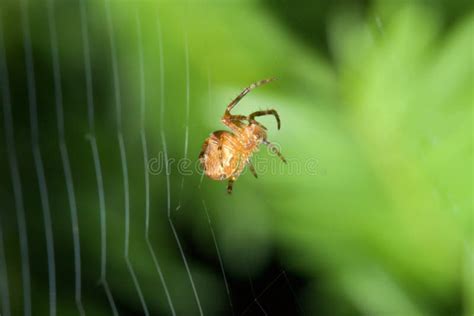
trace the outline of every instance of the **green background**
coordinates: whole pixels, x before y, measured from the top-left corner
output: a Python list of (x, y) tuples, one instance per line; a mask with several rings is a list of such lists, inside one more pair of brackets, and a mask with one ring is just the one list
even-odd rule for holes
[[(121, 118), (127, 158), (129, 193), (129, 258), (151, 315), (173, 314), (145, 240), (146, 204), (145, 170), (141, 138), (141, 104), (145, 105), (144, 121), (149, 159), (163, 157), (165, 140), (170, 173), (149, 174), (149, 237), (162, 271), (177, 315), (199, 315), (199, 308), (172, 227), (176, 228), (204, 315), (278, 314), (327, 315), (470, 315), (474, 314), (473, 180), (474, 14), (469, 1), (119, 1), (90, 1), (86, 2), (95, 121), (93, 131), (89, 125), (83, 30), (81, 26), (81, 1), (4, 1), (0, 4), (2, 30), (7, 68), (2, 68), (2, 97), (0, 139), (0, 206), (3, 260), (0, 282), (8, 287), (9, 301), (2, 300), (2, 309), (21, 316), (24, 308), (18, 221), (9, 159), (7, 120), (13, 123), (28, 236), (33, 316), (51, 313), (44, 217), (32, 147), (28, 82), (34, 74), (26, 67), (24, 46), (25, 12), (29, 19), (39, 126), (39, 145), (44, 166), (54, 239), (57, 315), (74, 315), (78, 313), (70, 206), (60, 146), (49, 13), (53, 12), (57, 36), (67, 151), (69, 155), (78, 216), (81, 258), (82, 302), (87, 316), (112, 314), (101, 280), (101, 212), (90, 138), (95, 135), (99, 150), (106, 209), (106, 277), (120, 315), (143, 314), (143, 309), (124, 256), (127, 205), (118, 137), (117, 94), (120, 90)], [(244, 115), (260, 109), (276, 108), (283, 124), (278, 132), (273, 117), (260, 118), (268, 128), (269, 139), (277, 144), (290, 163), (286, 166), (263, 148), (257, 155), (259, 179), (245, 172), (234, 185), (233, 195), (226, 195), (226, 183), (203, 178), (194, 168), (203, 141), (212, 131), (225, 128), (220, 121), (226, 105), (247, 85), (270, 76), (279, 79), (250, 93), (233, 111)], [(9, 85), (13, 121), (6, 117), (6, 74)], [(185, 175), (176, 165), (181, 158), (189, 158), (192, 166)], [(113, 31), (118, 80), (114, 82), (114, 56), (111, 51), (110, 24)], [(141, 33), (144, 79), (142, 83), (138, 32), (137, 24)], [(230, 298), (226, 291), (219, 258), (229, 281)]]

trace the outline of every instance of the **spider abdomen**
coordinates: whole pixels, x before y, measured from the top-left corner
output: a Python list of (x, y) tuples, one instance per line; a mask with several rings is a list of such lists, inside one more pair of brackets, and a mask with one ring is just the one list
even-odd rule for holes
[(209, 136), (204, 142), (200, 159), (202, 165), (205, 173), (209, 178), (216, 180), (225, 180), (234, 177), (238, 177), (243, 170), (252, 154), (256, 149), (257, 144), (250, 145), (241, 143), (241, 139), (231, 132), (225, 131), (216, 131)]

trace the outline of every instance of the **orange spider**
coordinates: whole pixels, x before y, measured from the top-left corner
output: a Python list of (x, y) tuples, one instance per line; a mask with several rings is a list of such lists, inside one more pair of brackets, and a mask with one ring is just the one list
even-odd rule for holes
[[(274, 115), (277, 122), (278, 129), (280, 129), (280, 121), (278, 113), (272, 109), (253, 112), (249, 116), (239, 115), (234, 115), (230, 113), (232, 109), (245, 95), (255, 88), (274, 80), (274, 78), (259, 81), (244, 89), (227, 107), (221, 120), (223, 124), (229, 127), (233, 132), (220, 130), (213, 132), (205, 141), (199, 155), (199, 159), (207, 176), (214, 180), (224, 180), (228, 179), (228, 185), (227, 190), (229, 194), (232, 192), (233, 183), (239, 176), (247, 164), (251, 172), (257, 179), (257, 174), (250, 160), (252, 154), (258, 150), (261, 143), (266, 145), (286, 163), (285, 159), (274, 145), (267, 140), (266, 127), (254, 119), (258, 116)], [(243, 122), (248, 120), (248, 124)]]

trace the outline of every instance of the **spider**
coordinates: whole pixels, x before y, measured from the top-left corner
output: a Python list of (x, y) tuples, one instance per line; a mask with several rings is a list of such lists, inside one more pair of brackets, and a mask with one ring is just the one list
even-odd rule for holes
[[(231, 129), (231, 131), (218, 130), (212, 133), (204, 142), (199, 157), (200, 162), (206, 175), (213, 180), (228, 180), (227, 192), (231, 195), (234, 183), (247, 165), (254, 176), (258, 177), (255, 169), (250, 160), (253, 153), (257, 151), (262, 143), (268, 146), (282, 161), (286, 163), (286, 161), (276, 146), (267, 140), (266, 127), (254, 119), (259, 116), (272, 115), (276, 118), (277, 128), (280, 129), (280, 119), (276, 110), (272, 109), (254, 112), (247, 116), (230, 114), (230, 112), (238, 103), (242, 98), (255, 88), (275, 80), (273, 78), (257, 81), (246, 88), (232, 101), (228, 105), (221, 120), (222, 123)], [(248, 121), (247, 125), (244, 121)]]

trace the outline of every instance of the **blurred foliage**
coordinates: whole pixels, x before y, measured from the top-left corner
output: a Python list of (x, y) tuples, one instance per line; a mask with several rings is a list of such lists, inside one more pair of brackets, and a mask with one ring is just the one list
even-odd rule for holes
[[(289, 304), (301, 307), (306, 315), (467, 315), (474, 314), (473, 159), (474, 15), (470, 1), (307, 1), (236, 1), (140, 2), (114, 1), (110, 3), (116, 48), (130, 190), (130, 258), (151, 314), (170, 314), (163, 288), (145, 242), (145, 195), (143, 153), (140, 138), (140, 90), (146, 89), (146, 129), (150, 157), (159, 157), (164, 149), (160, 133), (163, 128), (171, 164), (171, 209), (205, 315), (231, 314), (210, 228), (203, 204), (207, 205), (227, 276), (234, 282), (245, 284), (264, 275), (269, 263), (276, 260), (286, 272), (305, 280), (292, 299), (290, 285), (286, 285)], [(84, 307), (88, 315), (108, 315), (111, 310), (99, 281), (101, 248), (99, 201), (89, 138), (82, 34), (78, 3), (55, 2), (67, 140), (79, 213)], [(141, 304), (124, 259), (125, 200), (117, 131), (115, 90), (105, 1), (87, 2), (96, 121), (95, 128), (104, 176), (107, 218), (107, 278), (121, 314), (141, 314)], [(257, 181), (247, 172), (235, 184), (233, 196), (225, 194), (225, 183), (202, 180), (198, 173), (183, 177), (176, 163), (185, 153), (185, 129), (189, 128), (188, 156), (195, 165), (202, 143), (212, 130), (223, 129), (220, 119), (226, 104), (250, 83), (273, 75), (279, 80), (250, 93), (234, 111), (244, 114), (271, 106), (279, 111), (283, 129), (277, 131), (271, 118), (260, 119), (269, 129), (269, 140), (277, 142), (290, 162), (281, 172), (263, 171)], [(59, 316), (76, 314), (71, 219), (58, 140), (47, 1), (28, 1), (40, 124), (40, 143), (45, 167), (54, 228)], [(48, 314), (47, 261), (39, 190), (31, 149), (27, 83), (20, 5), (13, 1), (4, 1), (0, 6), (12, 100), (16, 142), (28, 226), (34, 314)], [(178, 315), (199, 314), (183, 261), (168, 222), (166, 175), (151, 175), (151, 209), (150, 236)], [(23, 307), (18, 233), (2, 117), (0, 168), (1, 226), (13, 316), (22, 313)], [(145, 86), (140, 83), (137, 18), (143, 34)], [(269, 167), (281, 168), (277, 158), (263, 150), (257, 154)], [(189, 65), (190, 121), (186, 121), (186, 70)], [(241, 292), (231, 286), (233, 303)], [(234, 305), (236, 315), (247, 307)], [(270, 298), (267, 311), (274, 314)], [(160, 124), (163, 109), (164, 127)]]

